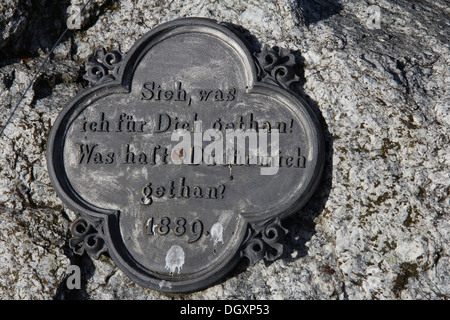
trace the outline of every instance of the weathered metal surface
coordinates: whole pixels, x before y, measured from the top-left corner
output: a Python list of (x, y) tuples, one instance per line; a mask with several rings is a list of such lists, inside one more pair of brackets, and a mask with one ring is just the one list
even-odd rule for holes
[[(95, 257), (106, 251), (119, 267), (133, 280), (141, 285), (164, 292), (186, 292), (201, 289), (219, 280), (244, 256), (253, 264), (261, 259), (274, 260), (284, 251), (281, 242), (287, 230), (281, 226), (281, 219), (299, 210), (310, 197), (319, 181), (324, 160), (324, 147), (318, 122), (306, 103), (288, 89), (291, 83), (298, 80), (294, 72), (294, 57), (286, 50), (272, 48), (255, 55), (231, 28), (208, 19), (191, 18), (172, 21), (154, 29), (140, 39), (125, 56), (118, 50), (111, 51), (99, 50), (90, 60), (86, 77), (92, 85), (69, 103), (58, 117), (50, 134), (48, 146), (48, 169), (55, 189), (68, 207), (81, 215), (72, 227), (73, 238), (70, 243), (77, 253), (87, 252)], [(244, 149), (228, 148), (245, 135)], [(254, 153), (269, 144), (268, 154)], [(191, 139), (191, 144), (183, 144), (186, 132)], [(219, 142), (223, 153), (218, 156)]]

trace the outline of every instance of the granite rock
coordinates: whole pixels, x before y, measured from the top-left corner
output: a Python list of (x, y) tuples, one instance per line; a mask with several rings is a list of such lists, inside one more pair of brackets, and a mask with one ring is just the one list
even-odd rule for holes
[[(450, 299), (450, 196), (450, 123), (448, 17), (450, 12), (445, 0), (412, 2), (405, 0), (362, 1), (338, 0), (215, 1), (200, 0), (190, 1), (104, 1), (96, 0), (89, 5), (80, 23), (80, 30), (74, 29), (67, 33), (22, 101), (0, 140), (0, 299), (205, 299)], [(318, 116), (325, 134), (327, 149), (325, 171), (317, 192), (301, 211), (288, 218), (284, 225), (290, 230), (282, 257), (269, 265), (262, 261), (249, 268), (243, 261), (223, 282), (202, 291), (186, 295), (164, 295), (133, 284), (106, 255), (97, 260), (74, 255), (68, 248), (69, 225), (76, 217), (58, 198), (49, 181), (45, 159), (46, 141), (51, 125), (64, 105), (87, 85), (82, 77), (86, 60), (96, 49), (120, 47), (124, 53), (145, 33), (160, 23), (186, 16), (206, 17), (242, 26), (256, 51), (264, 45), (284, 47), (294, 51), (300, 63), (299, 74), (302, 82), (294, 89), (308, 101)], [(0, 127), (4, 125), (51, 48), (65, 28), (71, 12), (81, 5), (82, 1), (8, 1), (0, 6)], [(72, 264), (80, 265), (82, 275), (82, 289), (68, 290), (66, 269)]]

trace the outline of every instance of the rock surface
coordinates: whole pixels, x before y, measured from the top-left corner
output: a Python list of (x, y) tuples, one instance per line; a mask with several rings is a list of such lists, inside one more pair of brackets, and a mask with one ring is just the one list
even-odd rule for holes
[[(412, 2), (405, 0), (361, 1), (349, 0), (197, 1), (104, 1), (96, 0), (89, 5), (80, 25), (82, 29), (68, 32), (22, 101), (0, 140), (0, 299), (272, 299), (450, 299), (450, 167), (450, 122), (448, 18), (450, 11), (445, 0)], [(302, 81), (296, 90), (309, 102), (321, 120), (327, 144), (327, 161), (324, 176), (316, 193), (306, 206), (284, 224), (290, 231), (283, 256), (268, 266), (263, 261), (249, 268), (243, 262), (221, 283), (197, 293), (171, 296), (148, 290), (134, 284), (104, 255), (98, 260), (76, 256), (68, 249), (69, 225), (76, 215), (65, 207), (52, 188), (46, 168), (45, 152), (47, 136), (53, 122), (64, 105), (87, 85), (82, 78), (87, 57), (101, 47), (111, 49), (119, 46), (124, 53), (145, 33), (160, 23), (186, 16), (201, 16), (240, 25), (251, 34), (256, 50), (264, 45), (284, 47), (296, 51), (301, 63), (299, 71)], [(4, 125), (51, 48), (65, 28), (70, 14), (82, 1), (8, 1), (0, 6), (0, 127)], [(73, 263), (82, 267), (82, 286), (80, 290), (69, 290), (66, 284), (68, 267)]]

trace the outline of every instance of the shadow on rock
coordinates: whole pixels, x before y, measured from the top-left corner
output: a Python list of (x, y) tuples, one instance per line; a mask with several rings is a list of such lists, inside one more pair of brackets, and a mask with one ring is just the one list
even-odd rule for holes
[(9, 9), (14, 13), (8, 19), (0, 23), (0, 27), (3, 25), (4, 30), (0, 30), (5, 33), (0, 35), (5, 37), (4, 41), (0, 43), (0, 66), (7, 64), (11, 58), (31, 58), (39, 55), (39, 49), (47, 53), (56, 42), (66, 28), (66, 18), (67, 20), (66, 10), (70, 4), (69, 0), (51, 0), (46, 2), (45, 6), (41, 5), (38, 1), (31, 1), (28, 3), (19, 1), (16, 5), (11, 4)]
[(87, 254), (79, 255), (75, 254), (69, 246), (68, 244), (64, 247), (64, 251), (67, 257), (69, 258), (71, 266), (78, 266), (80, 271), (79, 288), (71, 288), (75, 281), (74, 277), (79, 276), (72, 273), (71, 275), (68, 269), (66, 274), (60, 283), (54, 296), (54, 300), (86, 300), (91, 299), (86, 289), (87, 285), (89, 279), (92, 278), (95, 272), (95, 268), (94, 264), (92, 260)]
[(294, 6), (293, 10), (296, 15), (298, 20), (303, 23), (307, 26), (329, 18), (334, 15), (339, 14), (342, 9), (342, 6), (338, 0), (294, 0)]
[(300, 211), (288, 217), (283, 221), (283, 225), (289, 231), (283, 242), (284, 247), (284, 251), (281, 258), (286, 261), (294, 261), (307, 255), (308, 251), (306, 244), (315, 233), (315, 220), (319, 215), (323, 213), (327, 201), (332, 187), (332, 178), (333, 140), (326, 123), (322, 116), (316, 103), (305, 94), (298, 93), (304, 98), (315, 113), (321, 125), (324, 137), (325, 147), (325, 159), (323, 171), (318, 187), (310, 199)]

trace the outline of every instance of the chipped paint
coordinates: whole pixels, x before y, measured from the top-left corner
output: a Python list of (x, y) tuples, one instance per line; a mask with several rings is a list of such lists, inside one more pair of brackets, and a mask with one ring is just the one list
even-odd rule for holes
[(173, 245), (168, 251), (165, 260), (166, 264), (165, 268), (169, 270), (171, 275), (177, 270), (178, 274), (179, 274), (183, 265), (185, 261), (185, 255), (184, 251), (181, 247), (177, 245)]

